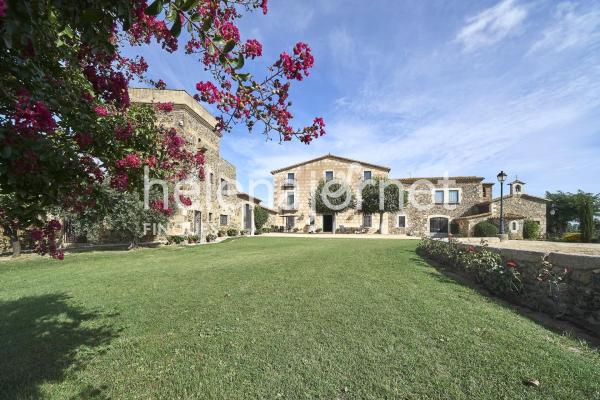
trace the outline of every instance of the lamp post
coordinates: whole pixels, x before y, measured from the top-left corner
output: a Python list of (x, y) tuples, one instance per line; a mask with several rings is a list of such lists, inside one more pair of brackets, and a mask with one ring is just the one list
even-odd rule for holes
[(506, 179), (507, 175), (504, 171), (500, 171), (500, 172), (497, 176), (498, 181), (499, 181), (501, 186), (500, 187), (500, 235), (504, 235), (504, 225), (503, 204), (503, 186)]

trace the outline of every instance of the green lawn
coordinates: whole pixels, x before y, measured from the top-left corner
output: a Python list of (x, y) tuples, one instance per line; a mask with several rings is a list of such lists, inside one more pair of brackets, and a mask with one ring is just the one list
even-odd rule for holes
[[(0, 263), (0, 398), (270, 398), (374, 398), (507, 398), (571, 399), (600, 398), (600, 353), (584, 344), (541, 327), (499, 303), (444, 277), (415, 254), (416, 241), (336, 239), (247, 238), (214, 245), (68, 255), (63, 262), (38, 258)], [(539, 379), (539, 389), (522, 385), (523, 378)]]

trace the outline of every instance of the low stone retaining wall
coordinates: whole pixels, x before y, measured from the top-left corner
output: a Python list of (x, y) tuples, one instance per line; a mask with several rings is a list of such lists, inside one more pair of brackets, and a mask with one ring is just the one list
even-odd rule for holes
[[(532, 251), (491, 247), (460, 243), (458, 248), (465, 251), (480, 251), (484, 249), (499, 254), (505, 263), (515, 265), (521, 275), (522, 289), (519, 294), (511, 293), (503, 296), (509, 301), (537, 311), (541, 311), (561, 319), (568, 320), (600, 336), (600, 256)], [(447, 264), (449, 260), (437, 260), (443, 263)]]

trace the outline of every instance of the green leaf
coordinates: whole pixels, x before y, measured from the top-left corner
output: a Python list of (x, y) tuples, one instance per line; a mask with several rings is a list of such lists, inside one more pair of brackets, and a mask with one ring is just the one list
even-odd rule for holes
[(224, 45), (225, 43), (224, 39), (220, 36), (219, 35), (215, 35), (212, 41), (215, 45), (220, 47)]
[(9, 146), (5, 146), (2, 150), (2, 154), (3, 158), (8, 159), (9, 159), (12, 153), (12, 148)]
[(201, 28), (203, 32), (205, 32), (209, 30), (211, 28), (212, 24), (213, 21), (211, 17), (206, 17), (204, 20)]
[(188, 0), (186, 1), (185, 1), (182, 7), (183, 12), (184, 11), (187, 11), (197, 6), (199, 2), (199, 0)]
[(181, 20), (179, 17), (179, 15), (177, 15), (172, 27), (171, 28), (171, 33), (174, 37), (178, 37), (180, 35), (182, 26), (181, 24)]
[(148, 15), (155, 16), (159, 14), (163, 6), (163, 4), (162, 0), (155, 0), (152, 4), (145, 9), (145, 14)]
[(229, 40), (224, 46), (222, 50), (225, 53), (229, 53), (235, 46), (236, 42), (233, 40)]
[(239, 53), (234, 65), (233, 66), (234, 69), (239, 69), (243, 68), (245, 61), (244, 57), (242, 53)]

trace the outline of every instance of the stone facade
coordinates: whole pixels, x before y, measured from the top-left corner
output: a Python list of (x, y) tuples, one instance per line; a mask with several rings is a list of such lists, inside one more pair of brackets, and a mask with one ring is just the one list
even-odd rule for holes
[[(272, 171), (274, 187), (274, 206), (279, 212), (279, 217), (276, 225), (283, 226), (288, 230), (296, 230), (301, 232), (318, 231), (324, 230), (324, 217), (314, 213), (309, 204), (310, 198), (320, 181), (325, 179), (326, 172), (332, 172), (333, 179), (342, 181), (349, 185), (353, 193), (357, 193), (363, 181), (365, 172), (371, 172), (372, 178), (379, 177), (387, 177), (390, 168), (331, 155), (327, 155), (313, 160)], [(363, 227), (363, 214), (354, 210), (350, 210), (331, 216), (333, 229), (344, 227)], [(377, 218), (373, 216), (372, 226), (366, 228), (371, 231), (377, 230)]]
[(158, 112), (158, 123), (165, 128), (175, 128), (190, 144), (195, 150), (203, 150), (205, 157), (205, 180), (196, 178), (184, 183), (183, 189), (192, 190), (191, 198), (195, 201), (193, 205), (186, 209), (177, 209), (166, 233), (170, 235), (186, 235), (197, 234), (203, 242), (208, 234), (217, 235), (218, 231), (232, 228), (254, 234), (253, 209), (261, 201), (238, 191), (236, 185), (236, 167), (220, 156), (220, 146), (221, 136), (214, 131), (217, 120), (185, 91), (173, 90), (134, 89), (129, 89), (131, 102), (141, 104), (147, 104), (172, 102), (174, 106), (172, 112)]
[[(324, 179), (327, 171), (333, 174), (333, 178), (342, 180), (348, 184), (355, 195), (359, 192), (367, 172), (372, 178), (381, 177), (387, 178), (408, 193), (408, 201), (400, 212), (384, 214), (382, 233), (416, 236), (444, 236), (450, 233), (465, 236), (473, 236), (473, 228), (479, 221), (499, 219), (499, 199), (492, 199), (493, 183), (484, 182), (484, 178), (475, 176), (411, 178), (389, 179), (390, 168), (374, 164), (350, 159), (329, 154), (321, 157), (272, 171), (274, 183), (274, 206), (279, 212), (279, 221), (277, 225), (284, 226), (286, 230), (304, 232), (324, 230), (327, 216), (319, 215), (310, 208), (309, 201), (320, 180)], [(521, 238), (524, 219), (531, 219), (540, 223), (540, 231), (543, 236), (546, 232), (546, 199), (524, 194), (525, 184), (519, 180), (511, 183), (511, 193), (503, 198), (506, 230), (514, 238)], [(334, 216), (333, 231), (341, 227), (355, 228), (367, 233), (375, 233), (379, 227), (379, 214), (366, 217), (358, 210), (349, 210)]]

